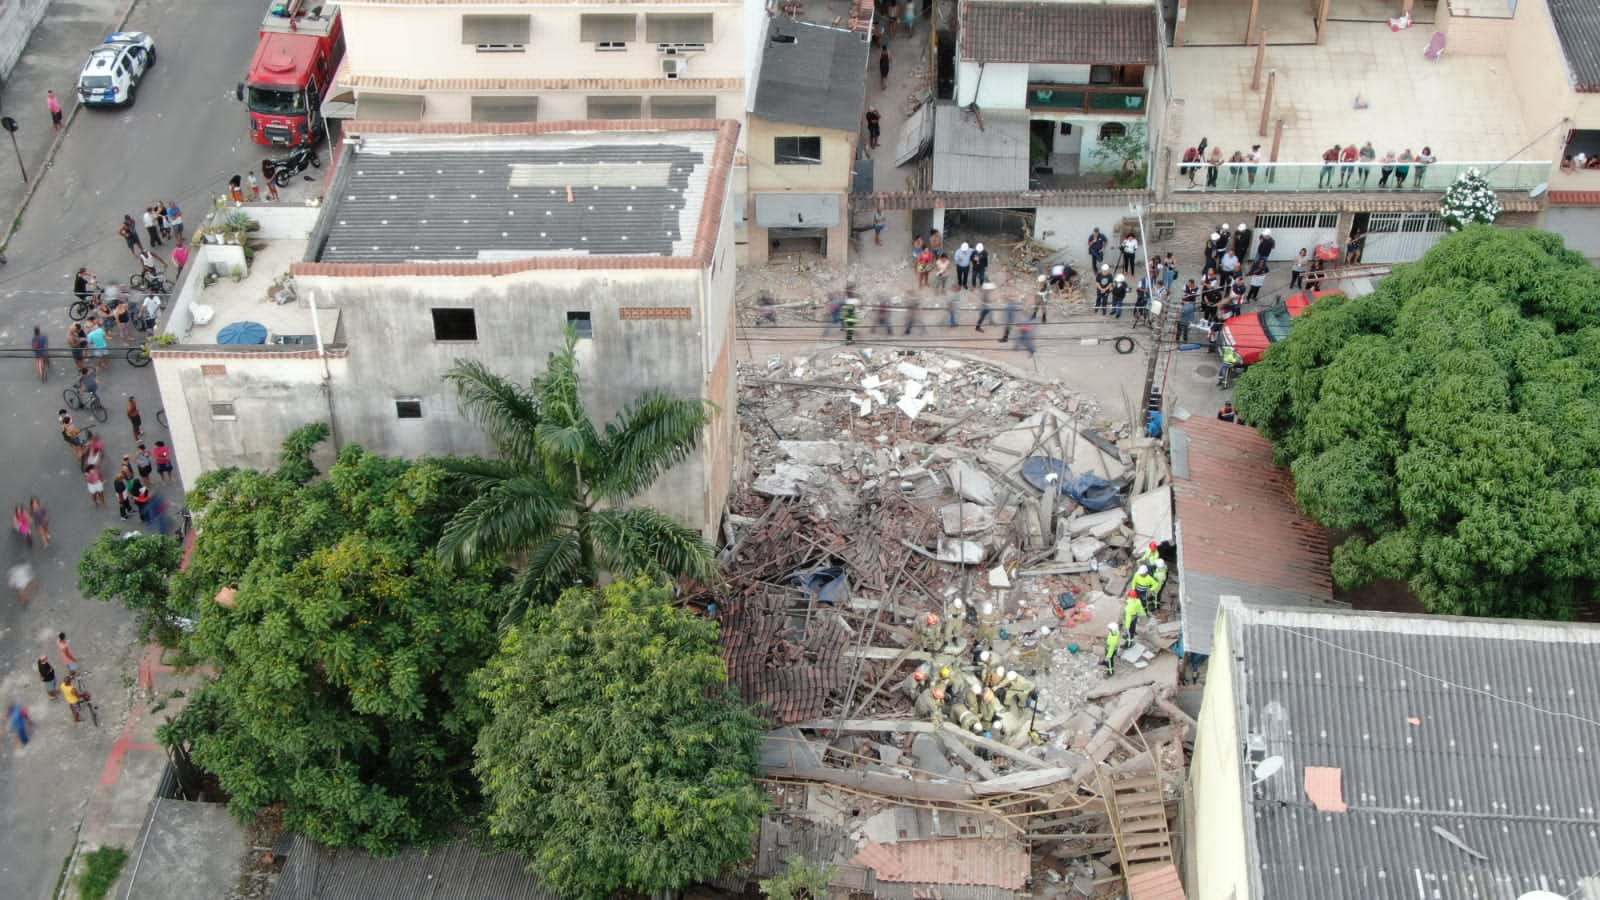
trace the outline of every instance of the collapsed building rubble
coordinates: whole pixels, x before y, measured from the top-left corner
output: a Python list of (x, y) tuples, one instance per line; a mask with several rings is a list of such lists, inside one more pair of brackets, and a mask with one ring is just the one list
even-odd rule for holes
[[(1179, 792), (1194, 722), (1170, 700), (1178, 682), (1177, 627), (1166, 607), (1119, 647), (1115, 678), (1102, 667), (1108, 630), (1119, 630), (1135, 561), (1150, 545), (1171, 546), (1170, 480), (1159, 445), (1063, 387), (990, 363), (932, 351), (889, 353), (847, 347), (741, 366), (740, 418), (745, 452), (722, 543), (726, 585), (715, 599), (731, 681), (774, 723), (763, 750), (764, 774), (786, 800), (777, 816), (848, 831), (858, 852), (841, 858), (843, 885), (895, 897), (891, 884), (964, 884), (1011, 891), (1009, 876), (981, 881), (922, 881), (905, 863), (951, 851), (900, 854), (881, 845), (903, 841), (986, 837), (1031, 849), (1031, 891), (1094, 898), (1122, 893), (1133, 875), (1175, 865), (1166, 811)], [(927, 828), (884, 828), (875, 821), (908, 814), (932, 816)], [(950, 834), (941, 822), (972, 823)]]

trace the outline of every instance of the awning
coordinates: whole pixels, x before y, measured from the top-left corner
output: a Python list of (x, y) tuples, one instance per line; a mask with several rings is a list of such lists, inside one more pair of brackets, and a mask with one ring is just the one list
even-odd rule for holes
[(934, 138), (934, 123), (933, 104), (929, 103), (923, 105), (908, 118), (897, 139), (895, 163), (897, 167), (902, 166), (924, 153), (932, 146)]
[(758, 226), (769, 228), (831, 228), (841, 224), (841, 196), (836, 194), (755, 194), (755, 219)]
[(423, 112), (424, 99), (421, 95), (361, 93), (356, 100), (357, 118), (368, 121), (421, 121)]
[(342, 121), (355, 118), (357, 109), (355, 91), (350, 88), (337, 89), (324, 100), (321, 107), (321, 113), (325, 119)]

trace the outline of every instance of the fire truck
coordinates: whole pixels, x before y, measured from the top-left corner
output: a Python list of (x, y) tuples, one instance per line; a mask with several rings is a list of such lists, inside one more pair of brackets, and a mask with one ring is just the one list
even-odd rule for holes
[(237, 94), (248, 110), (252, 140), (261, 145), (288, 147), (316, 144), (324, 135), (326, 127), (320, 107), (341, 60), (345, 47), (339, 6), (329, 3), (307, 9), (305, 0), (274, 0), (261, 25), (259, 43), (249, 68), (248, 79), (237, 87)]

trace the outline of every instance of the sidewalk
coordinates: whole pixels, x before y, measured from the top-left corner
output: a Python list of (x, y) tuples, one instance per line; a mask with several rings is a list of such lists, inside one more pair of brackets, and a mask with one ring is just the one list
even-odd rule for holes
[[(0, 139), (0, 209), (7, 215), (4, 234), (0, 236), (0, 249), (8, 242), (33, 189), (80, 110), (76, 102), (76, 80), (90, 48), (121, 27), (131, 14), (135, 0), (78, 0), (72, 3), (53, 3), (31, 37), (13, 72), (0, 91), (0, 110), (18, 121), (15, 152), (4, 137)], [(54, 90), (66, 113), (62, 130), (54, 131), (46, 104), (48, 90)], [(19, 154), (28, 179), (24, 182), (17, 163)]]

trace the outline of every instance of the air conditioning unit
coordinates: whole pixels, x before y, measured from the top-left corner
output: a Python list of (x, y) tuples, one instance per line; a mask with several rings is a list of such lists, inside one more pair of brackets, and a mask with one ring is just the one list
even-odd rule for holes
[(669, 57), (660, 59), (663, 76), (669, 79), (678, 79), (687, 71), (687, 61), (683, 59), (674, 57)]
[(660, 52), (667, 55), (679, 55), (692, 52), (702, 52), (706, 50), (706, 44), (702, 43), (660, 43), (657, 45)]

